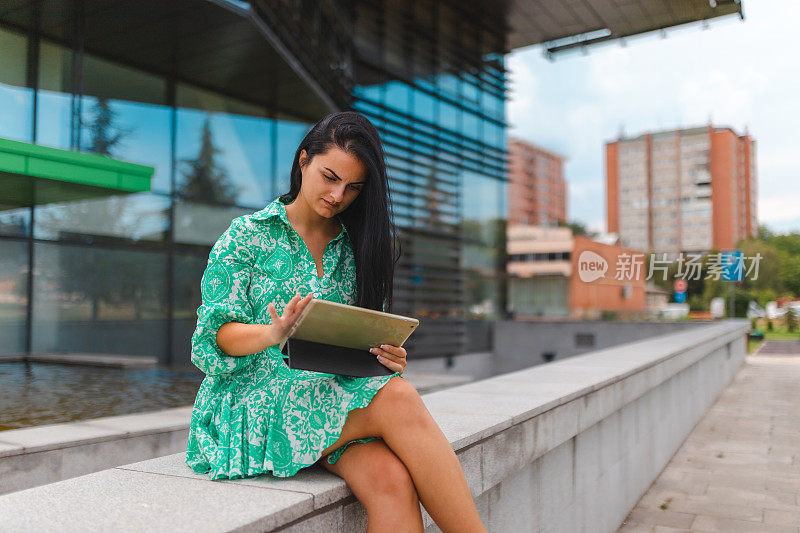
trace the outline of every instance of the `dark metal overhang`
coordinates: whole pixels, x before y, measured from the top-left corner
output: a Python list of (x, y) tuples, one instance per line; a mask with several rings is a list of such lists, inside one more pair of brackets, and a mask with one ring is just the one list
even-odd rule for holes
[[(257, 0), (251, 3), (240, 0), (35, 0), (5, 0), (0, 7), (0, 21), (22, 28), (39, 28), (42, 35), (76, 47), (75, 33), (85, 34), (84, 48), (92, 54), (184, 81), (256, 104), (285, 109), (287, 113), (314, 121), (329, 111), (348, 107), (348, 82), (352, 81), (348, 52), (329, 54), (330, 50), (348, 50), (352, 31), (337, 13), (338, 1), (320, 0), (319, 17), (288, 11), (280, 0)], [(462, 6), (471, 17), (484, 22), (497, 19), (499, 25), (505, 20), (507, 38), (503, 52), (542, 43), (547, 53), (552, 54), (678, 26), (733, 15), (743, 16), (741, 0), (500, 0), (465, 0)], [(318, 39), (324, 32), (330, 37)]]
[[(74, 48), (83, 47), (87, 53), (233, 97), (248, 103), (278, 109), (292, 116), (312, 122), (342, 105), (291, 57), (292, 50), (276, 48), (275, 36), (246, 2), (229, 2), (225, 0), (83, 0), (4, 0), (0, 6), (0, 22), (26, 30), (39, 31), (42, 36)], [(83, 42), (76, 41), (75, 35), (86, 36)]]
[(661, 30), (681, 25), (700, 22), (736, 14), (743, 19), (741, 0), (509, 0), (507, 21), (509, 34), (507, 42), (509, 50), (542, 43), (547, 54), (554, 54), (576, 48)]

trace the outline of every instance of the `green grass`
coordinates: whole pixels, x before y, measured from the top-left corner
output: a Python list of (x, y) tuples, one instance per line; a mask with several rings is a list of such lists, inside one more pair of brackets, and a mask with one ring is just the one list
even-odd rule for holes
[(800, 340), (800, 333), (797, 331), (790, 333), (782, 329), (777, 329), (773, 331), (763, 331), (765, 340)]
[[(759, 327), (753, 331), (763, 333), (764, 337), (764, 340), (791, 340), (796, 341), (800, 340), (800, 329), (790, 333), (783, 324), (779, 323), (774, 325), (774, 329), (770, 332), (765, 325), (763, 319), (759, 323)], [(757, 348), (761, 341), (752, 340), (748, 340), (748, 353), (752, 353)]]
[(793, 332), (789, 332), (783, 322), (779, 319), (773, 320), (773, 328), (771, 331), (768, 327), (768, 321), (762, 318), (758, 320), (757, 327), (752, 331), (755, 332), (763, 333), (764, 336), (764, 340), (800, 340), (800, 329), (797, 329)]

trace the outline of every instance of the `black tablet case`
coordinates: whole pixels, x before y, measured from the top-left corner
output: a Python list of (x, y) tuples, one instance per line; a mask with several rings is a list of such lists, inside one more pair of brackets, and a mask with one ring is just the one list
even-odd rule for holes
[(388, 375), (395, 373), (376, 359), (376, 355), (366, 350), (357, 349), (335, 345), (297, 339), (289, 337), (281, 351), (289, 368), (358, 377), (366, 377)]

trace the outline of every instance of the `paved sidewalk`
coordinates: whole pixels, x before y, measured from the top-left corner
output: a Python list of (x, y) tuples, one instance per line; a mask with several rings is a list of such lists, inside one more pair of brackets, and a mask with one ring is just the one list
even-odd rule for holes
[(685, 531), (712, 532), (800, 532), (800, 355), (791, 353), (789, 345), (783, 354), (777, 341), (762, 344), (761, 349), (749, 356), (733, 382), (723, 392), (706, 415), (697, 425), (662, 472), (623, 523), (619, 531), (625, 533), (641, 532), (660, 533)]

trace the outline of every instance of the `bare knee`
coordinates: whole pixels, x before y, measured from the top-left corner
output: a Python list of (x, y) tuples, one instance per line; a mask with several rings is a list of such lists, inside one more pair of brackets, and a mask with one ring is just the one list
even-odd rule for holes
[(420, 397), (418, 392), (414, 386), (406, 379), (399, 377), (393, 377), (378, 391), (378, 395), (392, 396), (393, 399), (398, 400), (414, 401), (419, 400)]
[(411, 475), (403, 463), (380, 438), (366, 443), (356, 443), (347, 448), (337, 462), (332, 465), (323, 463), (328, 470), (343, 478), (358, 499), (367, 509), (382, 513), (392, 509), (404, 511), (419, 505), (419, 499)]
[(363, 466), (362, 476), (368, 480), (368, 488), (358, 498), (367, 509), (375, 505), (384, 506), (388, 505), (404, 507), (409, 504), (419, 504), (418, 495), (409, 471), (399, 458), (384, 445), (384, 450), (379, 453), (372, 454)]
[(411, 383), (402, 378), (391, 378), (378, 392), (370, 405), (371, 411), (371, 416), (379, 428), (384, 427), (386, 423), (407, 425), (412, 424), (428, 423), (432, 422), (432, 418), (424, 404), (418, 392)]

